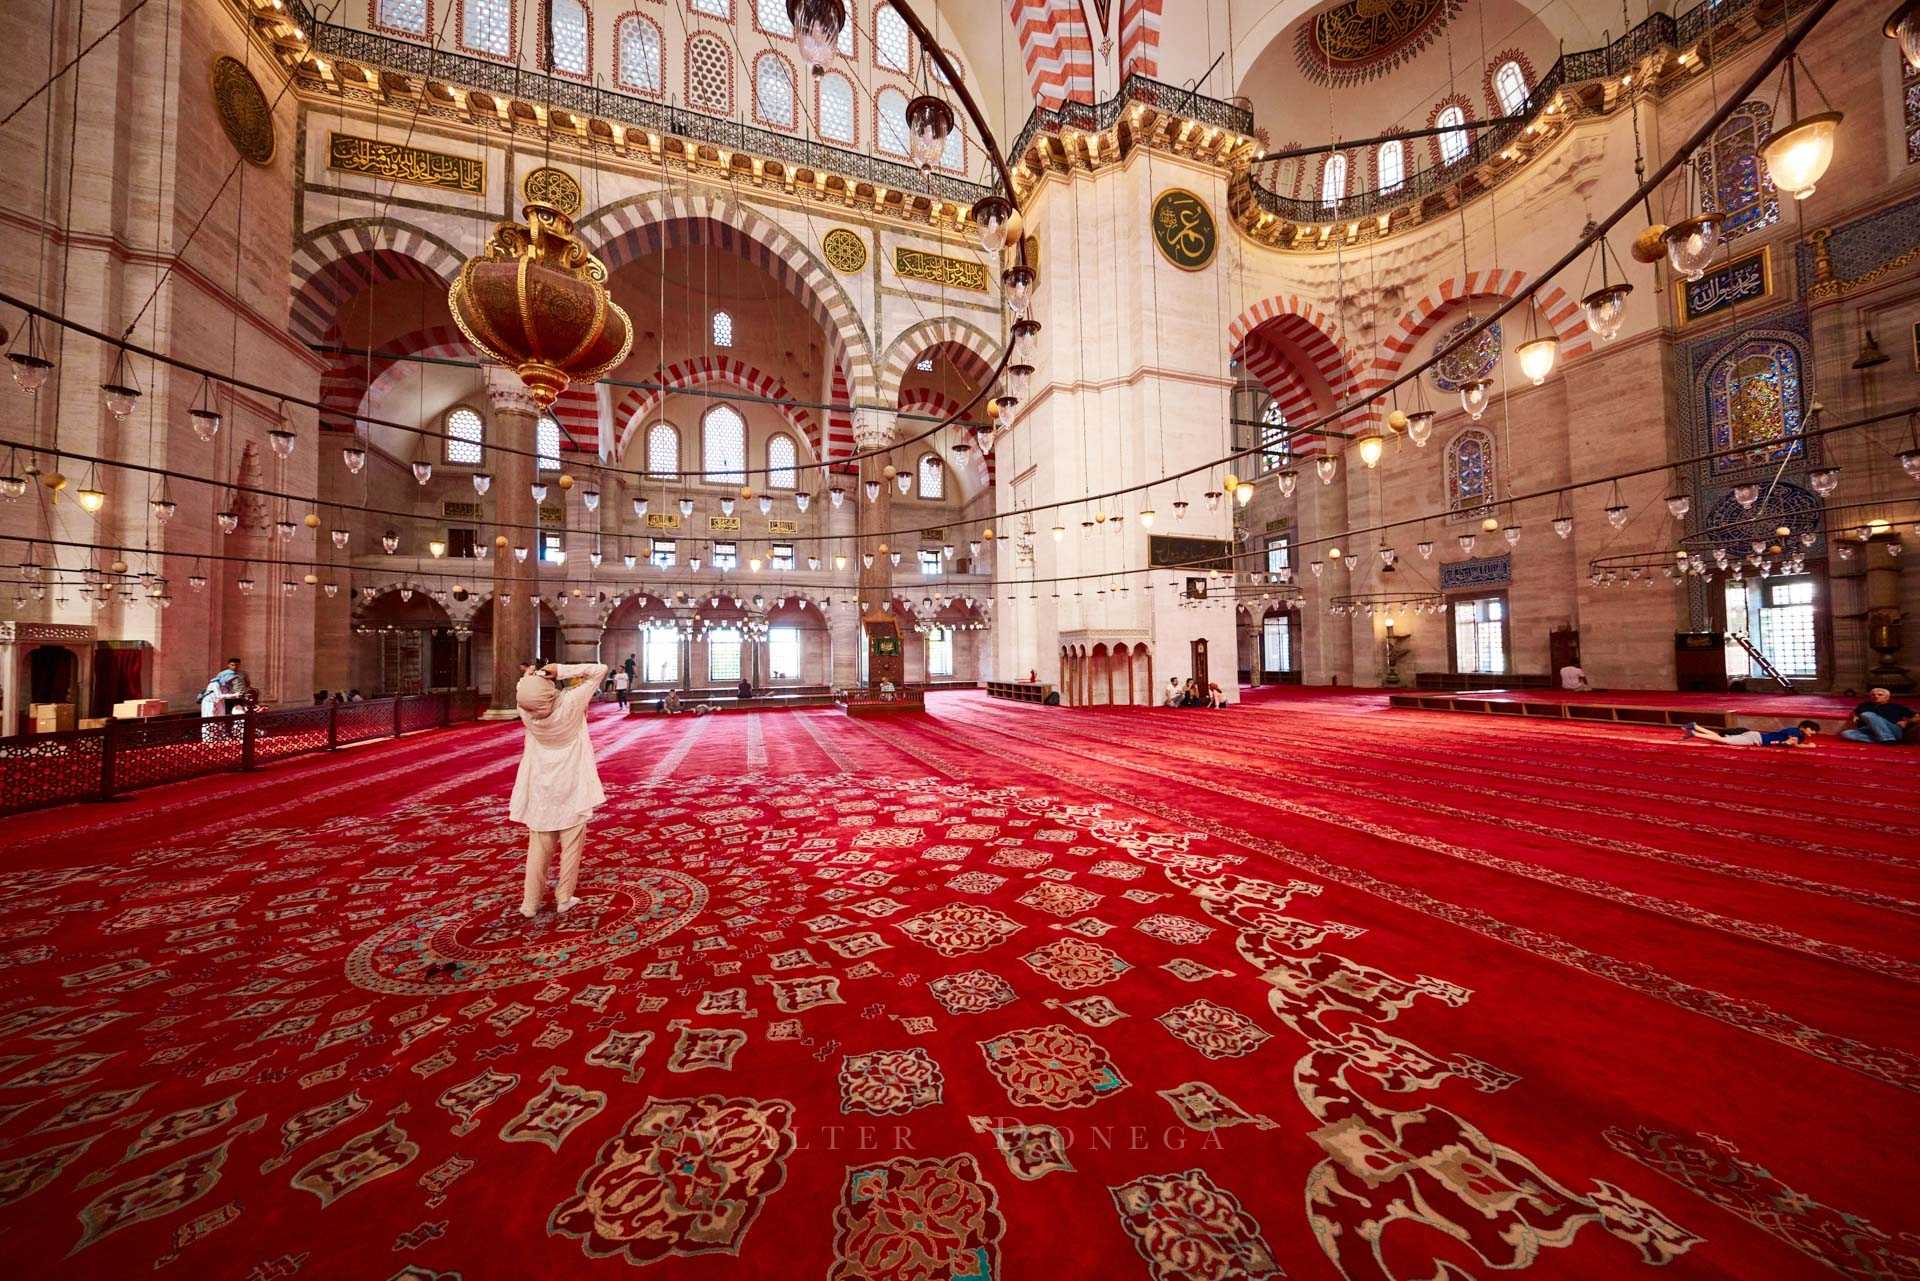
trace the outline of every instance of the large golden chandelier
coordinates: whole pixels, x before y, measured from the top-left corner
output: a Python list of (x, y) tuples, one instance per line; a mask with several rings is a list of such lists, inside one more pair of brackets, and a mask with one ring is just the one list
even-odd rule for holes
[(522, 182), (524, 223), (499, 222), (481, 255), (468, 259), (449, 291), (449, 308), (462, 333), (486, 356), (516, 371), (537, 402), (548, 407), (572, 381), (592, 381), (620, 363), (630, 351), (633, 333), (628, 315), (608, 296), (606, 268), (575, 237), (572, 219), (582, 206), (582, 190), (574, 179), (558, 169), (543, 166), (528, 173)]

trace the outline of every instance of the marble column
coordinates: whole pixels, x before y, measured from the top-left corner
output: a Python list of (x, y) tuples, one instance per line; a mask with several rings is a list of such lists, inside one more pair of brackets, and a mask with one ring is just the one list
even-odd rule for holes
[[(883, 474), (888, 459), (883, 455), (860, 460), (860, 482), (849, 500), (856, 504), (856, 554), (873, 554), (872, 566), (861, 565), (858, 577), (861, 612), (878, 609), (891, 595), (893, 568), (888, 551), (901, 550), (885, 533), (893, 528), (894, 483)], [(856, 451), (862, 453), (887, 447), (895, 440), (893, 413), (864, 410), (855, 414), (854, 425)], [(877, 499), (867, 501), (866, 482), (880, 482)]]
[[(487, 439), (526, 453), (489, 450), (496, 533), (506, 536), (507, 546), (494, 548), (493, 569), (492, 691), (486, 719), (509, 719), (516, 715), (514, 693), (522, 660), (534, 652), (537, 539), (532, 488), (538, 405), (514, 372), (493, 366), (487, 370), (487, 389), (491, 413)], [(524, 563), (513, 552), (518, 546), (529, 549)]]

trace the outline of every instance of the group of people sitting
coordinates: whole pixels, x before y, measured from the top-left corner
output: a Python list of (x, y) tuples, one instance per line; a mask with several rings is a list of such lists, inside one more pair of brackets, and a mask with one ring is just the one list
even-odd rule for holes
[[(1875, 687), (1869, 691), (1868, 699), (1857, 705), (1838, 737), (1851, 741), (1873, 744), (1899, 744), (1920, 719), (1912, 709), (1892, 701), (1890, 689)], [(1770, 731), (1733, 727), (1717, 730), (1690, 723), (1684, 727), (1684, 737), (1733, 746), (1765, 746), (1810, 747), (1821, 729), (1819, 722), (1807, 718), (1792, 726)]]
[(1219, 684), (1209, 682), (1204, 687), (1192, 677), (1183, 681), (1177, 677), (1170, 677), (1167, 691), (1162, 706), (1184, 708), (1224, 708), (1228, 703)]
[(323, 706), (329, 704), (337, 704), (360, 703), (366, 701), (364, 695), (357, 688), (346, 692), (338, 691), (316, 690), (312, 701), (315, 706)]

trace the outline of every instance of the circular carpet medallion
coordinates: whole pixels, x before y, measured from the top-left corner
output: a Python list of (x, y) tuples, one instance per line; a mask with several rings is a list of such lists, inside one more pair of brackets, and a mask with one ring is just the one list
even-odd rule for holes
[(557, 978), (615, 961), (639, 949), (656, 946), (683, 928), (708, 903), (708, 891), (700, 881), (680, 871), (655, 868), (598, 876), (582, 890), (580, 904), (563, 917), (547, 909), (532, 923), (519, 916), (517, 894), (505, 889), (466, 895), (456, 902), (433, 905), (375, 933), (355, 947), (346, 962), (347, 977), (358, 987), (383, 993), (422, 995), (493, 989)]

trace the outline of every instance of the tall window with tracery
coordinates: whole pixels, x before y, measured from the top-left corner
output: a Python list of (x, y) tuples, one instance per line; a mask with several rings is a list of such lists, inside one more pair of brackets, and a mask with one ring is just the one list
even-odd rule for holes
[(890, 4), (881, 4), (876, 10), (874, 27), (875, 33), (874, 60), (880, 67), (905, 74), (911, 66), (911, 38), (906, 22)]
[(1441, 111), (1435, 119), (1435, 127), (1446, 131), (1438, 134), (1438, 144), (1442, 165), (1450, 165), (1464, 158), (1470, 150), (1470, 141), (1467, 131), (1463, 127), (1466, 118), (1463, 109), (1457, 105), (1450, 105)]
[(633, 14), (620, 18), (616, 32), (617, 52), (615, 79), (622, 87), (649, 95), (660, 95), (663, 85), (661, 32), (658, 26), (644, 16)]
[(858, 25), (855, 0), (846, 0), (845, 9), (845, 20), (842, 26), (837, 46), (839, 53), (850, 59), (855, 55), (855, 41), (854, 32)]
[(796, 122), (795, 81), (792, 67), (777, 53), (767, 51), (757, 55), (755, 62), (755, 113), (762, 122), (782, 128), (792, 128)]
[(678, 429), (665, 422), (657, 422), (649, 428), (646, 441), (646, 463), (649, 476), (671, 479), (680, 469), (680, 439)]
[(817, 128), (822, 140), (850, 145), (856, 142), (856, 118), (853, 89), (847, 78), (839, 72), (828, 72), (818, 78), (818, 99)]
[(734, 343), (734, 322), (730, 313), (724, 310), (717, 310), (713, 313), (711, 327), (712, 344), (716, 347), (732, 347)]
[(482, 461), (483, 435), (484, 431), (482, 418), (474, 409), (463, 406), (454, 409), (447, 414), (444, 421), (444, 456), (447, 463), (460, 465), (477, 465)]
[(1397, 139), (1381, 144), (1377, 155), (1378, 189), (1385, 194), (1394, 191), (1402, 186), (1405, 176), (1405, 157), (1404, 144)]
[(918, 488), (919, 496), (925, 499), (940, 500), (945, 498), (945, 474), (943, 465), (937, 455), (930, 453), (921, 457), (918, 466)]
[(1518, 114), (1525, 108), (1529, 92), (1524, 71), (1517, 61), (1509, 60), (1501, 65), (1495, 74), (1494, 81), (1495, 90), (1503, 114), (1510, 115)]
[(755, 20), (760, 29), (768, 34), (783, 37), (792, 37), (795, 33), (792, 23), (787, 14), (785, 0), (755, 0)]
[(881, 152), (903, 157), (909, 155), (909, 134), (906, 119), (907, 98), (900, 90), (890, 87), (881, 89), (875, 96), (876, 126), (876, 145)]
[(1772, 129), (1773, 109), (1765, 103), (1754, 101), (1742, 103), (1715, 133), (1696, 159), (1702, 208), (1722, 214), (1724, 237), (1729, 240), (1772, 224), (1778, 220), (1778, 205), (1774, 185), (1758, 152)]
[(1902, 71), (1902, 95), (1907, 164), (1920, 163), (1920, 73), (1903, 56), (1899, 61)]
[(743, 484), (746, 461), (746, 424), (738, 411), (727, 405), (717, 405), (707, 411), (702, 421), (703, 471), (705, 479), (710, 483)]
[(1490, 505), (1497, 491), (1493, 439), (1487, 432), (1469, 428), (1459, 433), (1447, 446), (1445, 458), (1446, 487), (1449, 511), (1463, 515), (1477, 515)]
[(381, 29), (421, 37), (426, 36), (428, 21), (428, 9), (427, 0), (378, 0), (375, 9), (375, 25)]
[(731, 59), (726, 47), (719, 38), (708, 33), (699, 33), (689, 39), (687, 49), (687, 103), (694, 108), (722, 115), (730, 114), (733, 108)]
[[(1709, 369), (1706, 386), (1709, 439), (1717, 455), (1711, 464), (1717, 473), (1775, 464), (1799, 452), (1804, 410), (1801, 359), (1793, 344), (1776, 338), (1754, 338), (1719, 358)], [(1718, 453), (1741, 448), (1740, 453)]]
[(791, 490), (797, 488), (797, 474), (798, 452), (794, 438), (780, 432), (769, 439), (767, 449), (767, 487), (775, 489)]
[(503, 59), (513, 57), (513, 17), (511, 0), (462, 0), (461, 43), (467, 51)]
[(542, 471), (559, 471), (562, 434), (558, 420), (551, 414), (543, 414), (536, 423), (536, 442), (537, 470)]
[(1273, 471), (1284, 465), (1290, 459), (1290, 437), (1285, 416), (1277, 400), (1269, 397), (1260, 416), (1261, 427), (1260, 432), (1262, 471)]
[(1327, 158), (1323, 165), (1321, 187), (1321, 196), (1323, 204), (1330, 206), (1336, 205), (1345, 196), (1347, 187), (1347, 159), (1345, 155), (1337, 154)]
[(553, 48), (552, 53), (553, 69), (560, 74), (584, 79), (588, 76), (590, 53), (589, 16), (584, 0), (553, 0), (551, 23)]

